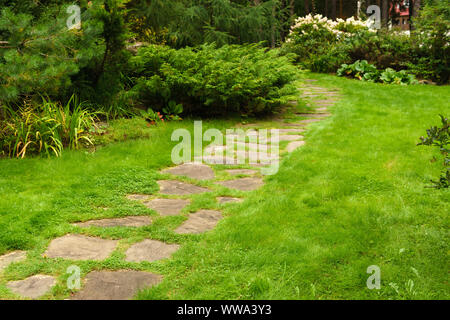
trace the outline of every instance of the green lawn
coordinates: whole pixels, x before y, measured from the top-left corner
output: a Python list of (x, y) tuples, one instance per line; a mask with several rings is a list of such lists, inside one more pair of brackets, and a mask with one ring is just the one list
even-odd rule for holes
[[(117, 250), (104, 262), (76, 262), (82, 269), (83, 275), (94, 269), (131, 269), (152, 271), (164, 275), (164, 281), (158, 286), (139, 293), (141, 299), (448, 299), (449, 233), (450, 191), (424, 188), (430, 179), (439, 176), (441, 163), (431, 163), (432, 149), (415, 146), (427, 128), (439, 122), (438, 113), (450, 115), (450, 87), (381, 85), (323, 75), (307, 74), (308, 78), (319, 79), (318, 85), (342, 90), (342, 99), (330, 109), (333, 116), (311, 126), (305, 136), (307, 145), (284, 158), (278, 174), (266, 178), (266, 185), (260, 190), (249, 193), (243, 203), (219, 206), (214, 200), (217, 195), (241, 196), (243, 192), (233, 192), (205, 181), (199, 184), (212, 187), (214, 192), (195, 196), (186, 213), (202, 208), (221, 208), (226, 218), (219, 223), (215, 230), (204, 235), (178, 235), (171, 231), (184, 220), (183, 216), (160, 218), (152, 211), (125, 198), (127, 193), (154, 193), (157, 189), (156, 179), (163, 177), (157, 171), (170, 165), (171, 132), (180, 125), (192, 129), (192, 121), (174, 122), (155, 128), (137, 129), (141, 122), (128, 124), (122, 120), (112, 126), (117, 128), (115, 140), (137, 132), (147, 138), (114, 143), (93, 152), (79, 151), (65, 152), (63, 158), (12, 160), (0, 160), (0, 254), (16, 249), (28, 250), (28, 260), (10, 266), (0, 277), (0, 298), (15, 298), (5, 287), (7, 281), (21, 279), (39, 273), (56, 275), (60, 282), (46, 298), (67, 298), (69, 292), (65, 285), (67, 267), (75, 262), (47, 259), (41, 256), (51, 239), (69, 233), (81, 233), (121, 240)], [(183, 245), (171, 260), (137, 264), (124, 261), (124, 252), (128, 245), (145, 238), (150, 238)], [(115, 228), (104, 230), (98, 228), (82, 229), (71, 226), (71, 222), (93, 218), (122, 216), (151, 214), (156, 220), (151, 226), (137, 229)], [(381, 267), (381, 290), (366, 289), (367, 269), (371, 264)], [(204, 121), (204, 127), (228, 128), (234, 125), (233, 119)], [(218, 178), (226, 178), (218, 166), (216, 171)]]

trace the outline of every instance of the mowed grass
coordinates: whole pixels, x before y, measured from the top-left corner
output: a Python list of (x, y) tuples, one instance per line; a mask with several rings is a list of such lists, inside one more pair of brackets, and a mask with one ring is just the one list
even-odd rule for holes
[[(318, 79), (317, 85), (341, 89), (342, 99), (333, 107), (329, 108), (333, 116), (310, 126), (305, 138), (307, 145), (284, 158), (278, 174), (265, 178), (266, 184), (261, 190), (248, 193), (232, 191), (205, 181), (198, 184), (212, 188), (213, 192), (192, 197), (192, 203), (185, 211), (185, 215), (200, 208), (221, 209), (225, 217), (213, 231), (203, 235), (178, 235), (172, 232), (186, 216), (160, 218), (152, 211), (124, 197), (129, 193), (143, 193), (154, 194), (157, 190), (156, 179), (167, 177), (158, 173), (160, 169), (171, 165), (170, 154), (175, 142), (170, 141), (171, 132), (178, 127), (192, 128), (192, 121), (166, 124), (157, 128), (142, 129), (147, 138), (111, 144), (92, 153), (83, 151), (65, 152), (63, 158), (12, 160), (0, 160), (0, 254), (16, 249), (28, 250), (27, 260), (10, 266), (0, 277), (0, 298), (16, 298), (5, 286), (7, 281), (21, 279), (39, 273), (55, 275), (59, 284), (44, 298), (57, 299), (66, 298), (70, 293), (65, 284), (67, 267), (74, 264), (81, 267), (83, 277), (91, 270), (110, 269), (130, 269), (151, 271), (164, 275), (164, 282), (140, 293), (138, 299), (448, 299), (449, 235), (450, 191), (424, 188), (429, 180), (439, 175), (442, 165), (429, 159), (437, 153), (426, 147), (416, 147), (419, 138), (429, 126), (439, 124), (438, 113), (450, 115), (450, 91), (449, 87), (380, 85), (322, 75), (305, 75)], [(120, 240), (118, 248), (107, 260), (100, 262), (75, 262), (41, 257), (50, 240), (68, 233), (78, 233)], [(124, 262), (124, 252), (128, 246), (145, 238), (150, 238), (183, 245), (170, 260), (139, 264)], [(70, 222), (105, 217), (118, 217), (128, 215), (151, 215), (155, 220), (151, 226), (136, 229), (120, 228), (103, 229), (97, 228), (82, 229), (71, 226)], [(376, 265), (381, 268), (381, 290), (370, 290), (366, 288), (367, 266)], [(214, 201), (217, 195), (246, 196), (243, 203), (220, 206)], [(233, 126), (235, 121), (216, 120), (205, 122), (203, 126), (223, 129)], [(218, 166), (216, 172), (219, 179), (230, 179)]]

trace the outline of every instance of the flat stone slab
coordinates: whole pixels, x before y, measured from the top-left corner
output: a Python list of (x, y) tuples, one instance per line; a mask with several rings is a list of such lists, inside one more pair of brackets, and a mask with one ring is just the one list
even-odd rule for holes
[(178, 250), (180, 246), (176, 244), (168, 244), (155, 240), (147, 239), (143, 241), (135, 244), (130, 247), (126, 252), (126, 261), (133, 262), (142, 262), (144, 261), (151, 262), (163, 259), (169, 258), (174, 252)]
[(287, 127), (303, 127), (304, 125), (300, 123), (296, 122), (297, 123), (282, 123), (284, 122), (280, 123), (280, 126)]
[(70, 300), (127, 300), (132, 299), (135, 294), (140, 290), (148, 288), (161, 282), (162, 280), (162, 276), (147, 272), (139, 271), (124, 270), (122, 271), (95, 271), (91, 272), (86, 276), (84, 288), (73, 296)]
[(265, 184), (261, 178), (243, 178), (239, 179), (224, 181), (220, 181), (216, 183), (231, 189), (235, 189), (243, 191), (250, 191), (255, 190), (259, 188)]
[(190, 217), (179, 227), (175, 231), (176, 233), (181, 234), (197, 234), (205, 232), (213, 229), (222, 218), (222, 214), (218, 211), (212, 210), (201, 210), (188, 216)]
[(144, 203), (144, 205), (151, 209), (155, 210), (157, 212), (162, 216), (170, 216), (179, 215), (186, 206), (190, 204), (190, 200), (176, 199), (155, 199)]
[(18, 295), (26, 298), (37, 299), (45, 294), (55, 285), (56, 281), (54, 277), (46, 275), (35, 275), (30, 277), (23, 280), (15, 281), (11, 281), (7, 283), (7, 287), (14, 293)]
[(108, 228), (109, 227), (140, 227), (152, 224), (152, 221), (150, 217), (142, 216), (128, 216), (130, 217), (118, 218), (113, 218), (96, 220), (92, 220), (84, 222), (74, 224), (75, 226), (84, 227), (88, 227), (92, 226)]
[(175, 167), (164, 170), (163, 172), (178, 176), (185, 176), (193, 179), (202, 180), (209, 180), (214, 178), (215, 176), (214, 172), (212, 168), (203, 164), (187, 163)]
[(321, 112), (325, 112), (329, 110), (325, 107), (319, 107), (321, 108), (317, 108), (315, 109), (316, 113), (317, 111)]
[(304, 137), (300, 135), (280, 135), (279, 137), (279, 141), (293, 141), (303, 139)]
[(317, 104), (329, 104), (327, 103), (333, 104), (337, 102), (334, 100), (328, 99), (326, 100), (319, 100), (313, 101)]
[(81, 235), (69, 235), (71, 234), (52, 240), (47, 250), (43, 255), (49, 258), (62, 258), (72, 260), (103, 260), (110, 256), (116, 247), (118, 240), (107, 240), (94, 237), (89, 237)]
[(237, 164), (237, 160), (233, 158), (229, 157), (224, 156), (226, 155), (221, 156), (219, 155), (216, 155), (212, 156), (207, 156), (202, 158), (202, 161), (208, 164), (232, 164)]
[(330, 113), (300, 113), (296, 115), (298, 115), (303, 117), (312, 118), (320, 118), (327, 117), (331, 115)]
[(289, 129), (284, 128), (282, 129), (276, 129), (280, 132), (278, 133), (300, 133), (305, 132), (305, 129), (293, 128), (287, 128)]
[(321, 119), (307, 119), (305, 120), (301, 120), (300, 122), (304, 124), (307, 124), (321, 121)]
[(13, 263), (22, 261), (26, 259), (26, 252), (24, 251), (14, 251), (1, 256), (0, 257), (0, 271), (1, 271), (9, 266), (9, 265)]
[(292, 152), (298, 148), (304, 145), (305, 145), (305, 141), (293, 141), (289, 143), (286, 148), (286, 151), (291, 152)]
[(161, 181), (157, 181), (157, 182), (160, 187), (160, 192), (164, 194), (175, 195), (182, 195), (197, 194), (211, 191), (209, 189), (182, 182), (174, 180), (159, 180)]
[(227, 173), (234, 176), (235, 175), (254, 175), (258, 173), (258, 171), (250, 169), (229, 169), (224, 171), (228, 172)]
[(222, 204), (223, 203), (238, 203), (244, 201), (240, 198), (228, 197), (217, 197), (217, 201)]
[(139, 201), (143, 200), (147, 200), (149, 197), (149, 195), (137, 194), (131, 194), (126, 197), (130, 200)]

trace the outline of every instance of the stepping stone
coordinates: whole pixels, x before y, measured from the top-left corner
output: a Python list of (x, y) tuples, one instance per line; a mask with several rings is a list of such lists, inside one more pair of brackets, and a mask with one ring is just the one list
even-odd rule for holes
[(140, 290), (148, 288), (161, 282), (162, 280), (162, 276), (147, 272), (139, 271), (124, 270), (122, 271), (94, 271), (89, 273), (86, 277), (86, 282), (84, 288), (73, 296), (70, 300), (127, 300), (132, 299), (135, 294)]
[(300, 135), (280, 135), (279, 137), (279, 141), (293, 141), (301, 139), (305, 138), (304, 137)]
[(232, 165), (233, 164), (237, 164), (237, 163), (236, 159), (230, 157), (226, 157), (225, 155), (222, 156), (216, 155), (212, 156), (207, 156), (202, 158), (203, 162), (207, 163), (208, 164), (221, 164), (223, 165), (228, 164)]
[(161, 181), (157, 181), (157, 182), (160, 187), (160, 192), (164, 194), (175, 195), (182, 195), (197, 194), (210, 191), (209, 189), (182, 182), (174, 180), (159, 180)]
[(253, 162), (262, 161), (277, 160), (279, 159), (279, 155), (272, 155), (270, 151), (268, 149), (267, 152), (247, 151), (237, 151), (236, 154), (239, 157), (243, 157), (245, 161)]
[(72, 260), (103, 260), (110, 256), (116, 247), (118, 240), (108, 240), (80, 235), (69, 235), (71, 234), (52, 240), (47, 250), (43, 255), (49, 258), (62, 258)]
[(133, 262), (142, 262), (144, 261), (151, 262), (163, 259), (169, 258), (174, 252), (178, 250), (180, 246), (176, 244), (166, 244), (166, 243), (154, 240), (147, 239), (135, 244), (130, 247), (126, 252), (126, 261)]
[(312, 118), (319, 118), (331, 116), (331, 114), (329, 113), (300, 113), (296, 115), (298, 115), (303, 117)]
[(304, 125), (300, 123), (280, 123), (280, 126), (287, 127), (303, 127)]
[(22, 261), (26, 259), (26, 252), (24, 251), (14, 251), (7, 254), (0, 256), (0, 271), (7, 268), (9, 265), (13, 263)]
[(155, 199), (144, 203), (144, 205), (151, 209), (155, 210), (157, 212), (162, 216), (172, 216), (180, 214), (185, 207), (190, 204), (190, 200), (176, 199)]
[(225, 170), (228, 174), (233, 175), (253, 175), (258, 173), (258, 171), (249, 169), (227, 169), (229, 170)]
[(291, 152), (304, 145), (305, 145), (305, 141), (294, 141), (292, 142), (291, 142), (287, 145), (286, 150), (289, 152)]
[(176, 233), (181, 234), (196, 234), (205, 232), (213, 229), (217, 225), (218, 221), (222, 219), (222, 215), (219, 211), (209, 210), (201, 210), (195, 213), (190, 214), (189, 218), (179, 227), (175, 231)]
[(288, 129), (276, 129), (280, 132), (278, 133), (293, 133), (295, 132), (300, 133), (305, 132), (305, 129), (290, 128)]
[(7, 283), (7, 287), (14, 293), (20, 296), (33, 299), (37, 299), (45, 294), (55, 285), (56, 281), (54, 277), (46, 275), (35, 275), (30, 277), (23, 280), (17, 281), (12, 281)]
[(141, 200), (147, 200), (149, 197), (149, 195), (137, 194), (131, 194), (126, 197), (130, 200), (140, 201)]
[(226, 154), (225, 153), (227, 149), (227, 146), (221, 145), (210, 145), (204, 149), (204, 152), (206, 152), (210, 154), (214, 154), (217, 153), (222, 152), (222, 154)]
[(250, 191), (255, 190), (261, 187), (264, 183), (262, 179), (260, 178), (241, 178), (241, 179), (222, 181), (216, 182), (219, 184), (226, 187), (231, 189), (235, 189), (243, 191)]
[(238, 203), (244, 201), (240, 198), (228, 197), (219, 197), (218, 196), (217, 201), (222, 204), (223, 203)]
[(333, 104), (337, 102), (334, 100), (315, 100), (317, 101), (313, 101), (317, 104), (325, 104), (329, 103)]
[(128, 216), (130, 217), (119, 218), (115, 218), (96, 220), (92, 220), (84, 222), (76, 223), (73, 225), (81, 227), (88, 227), (92, 226), (108, 228), (109, 227), (140, 227), (152, 224), (151, 218), (146, 216)]
[(215, 177), (214, 171), (208, 166), (203, 164), (188, 163), (172, 168), (170, 168), (163, 171), (163, 173), (167, 173), (178, 176), (185, 176), (193, 179), (202, 180), (209, 180)]
[(320, 107), (322, 108), (317, 108), (315, 109), (316, 113), (317, 111), (321, 112), (325, 112), (329, 110), (325, 107)]
[(305, 120), (301, 120), (300, 122), (304, 124), (307, 124), (316, 122), (320, 122), (322, 120), (320, 119), (307, 119)]
[(319, 80), (314, 79), (305, 79), (302, 81), (309, 82), (315, 82)]

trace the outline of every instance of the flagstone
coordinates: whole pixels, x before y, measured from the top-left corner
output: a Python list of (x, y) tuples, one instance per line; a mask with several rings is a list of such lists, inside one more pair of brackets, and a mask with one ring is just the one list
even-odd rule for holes
[(34, 275), (23, 280), (15, 281), (11, 281), (7, 283), (7, 287), (15, 294), (26, 298), (35, 299), (39, 298), (45, 294), (55, 285), (56, 281), (54, 277), (46, 275)]
[(185, 207), (190, 204), (190, 200), (176, 199), (155, 199), (144, 203), (144, 205), (151, 209), (155, 210), (157, 212), (162, 216), (171, 216), (180, 214)]
[(196, 194), (210, 191), (209, 189), (186, 183), (175, 180), (159, 180), (157, 182), (160, 187), (160, 192), (164, 194), (175, 195), (181, 195)]
[(140, 227), (152, 224), (151, 218), (146, 216), (127, 216), (129, 217), (117, 218), (110, 218), (106, 219), (92, 220), (84, 222), (76, 223), (73, 225), (81, 227), (88, 227), (92, 226), (108, 228), (109, 227)]
[(133, 262), (142, 262), (144, 261), (151, 262), (163, 259), (169, 258), (174, 252), (178, 250), (180, 246), (176, 244), (167, 244), (163, 242), (155, 240), (147, 239), (142, 241), (131, 246), (126, 252), (126, 261)]
[(233, 175), (254, 175), (258, 173), (258, 171), (250, 169), (227, 169), (229, 170), (225, 170), (228, 174)]
[(301, 135), (280, 135), (279, 137), (279, 141), (292, 141), (299, 140), (305, 138)]
[(319, 122), (322, 120), (320, 119), (308, 119), (304, 120), (301, 120), (301, 123), (306, 124), (317, 122)]
[(191, 163), (188, 163), (164, 170), (163, 169), (163, 173), (167, 173), (178, 176), (185, 176), (193, 179), (202, 180), (209, 180), (214, 178), (215, 176), (214, 172), (212, 168), (206, 165), (202, 164)]
[(62, 258), (72, 260), (103, 260), (110, 256), (116, 247), (118, 240), (109, 240), (93, 237), (89, 237), (82, 235), (73, 235), (69, 234), (62, 237), (52, 240), (48, 248), (44, 254), (45, 257), (52, 258)]
[(219, 203), (238, 203), (244, 201), (240, 198), (228, 197), (218, 197), (217, 200)]
[(305, 141), (293, 141), (291, 142), (287, 145), (286, 150), (289, 152), (291, 152), (304, 145), (305, 145)]
[(127, 270), (123, 270), (119, 271), (95, 271), (91, 272), (86, 276), (84, 288), (73, 296), (70, 300), (127, 300), (132, 299), (135, 294), (140, 290), (152, 287), (162, 281), (162, 276), (147, 272)]
[(7, 268), (10, 264), (22, 261), (26, 259), (26, 252), (24, 251), (14, 251), (1, 256), (0, 257), (0, 271)]
[(239, 179), (223, 181), (219, 181), (216, 183), (231, 189), (235, 189), (243, 191), (250, 191), (255, 190), (261, 187), (264, 183), (262, 179), (260, 178), (243, 178)]
[(180, 226), (175, 230), (176, 233), (181, 234), (196, 234), (205, 232), (213, 229), (222, 218), (222, 214), (218, 211), (212, 210), (201, 210), (188, 216), (190, 217)]

